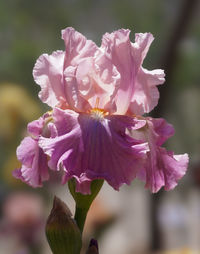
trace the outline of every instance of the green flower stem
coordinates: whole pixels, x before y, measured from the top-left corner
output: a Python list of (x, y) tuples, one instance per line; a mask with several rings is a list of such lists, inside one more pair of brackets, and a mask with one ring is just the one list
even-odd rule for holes
[(92, 181), (91, 186), (91, 194), (84, 195), (80, 193), (76, 192), (76, 183), (75, 179), (71, 179), (68, 183), (69, 189), (75, 201), (76, 205), (75, 217), (74, 218), (82, 234), (84, 227), (84, 226), (88, 211), (93, 201), (99, 192), (103, 184), (104, 180), (100, 179)]
[(74, 218), (82, 234), (84, 226), (87, 215), (89, 209), (90, 208), (86, 209), (79, 207), (76, 206), (75, 214)]

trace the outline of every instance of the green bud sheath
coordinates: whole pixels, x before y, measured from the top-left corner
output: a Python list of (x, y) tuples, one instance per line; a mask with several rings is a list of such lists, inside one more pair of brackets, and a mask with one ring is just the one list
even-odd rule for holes
[(75, 221), (72, 217), (72, 215), (69, 209), (66, 204), (56, 197), (54, 197), (53, 207), (49, 216), (47, 220), (46, 227), (46, 236), (51, 249), (53, 253), (54, 254), (80, 254), (81, 246), (82, 246), (81, 235), (80, 231)]
[(91, 194), (84, 195), (78, 192), (76, 192), (76, 183), (75, 179), (71, 179), (68, 183), (69, 189), (76, 203), (76, 206), (75, 219), (80, 230), (82, 233), (87, 213), (93, 201), (99, 192), (103, 184), (104, 180), (100, 179), (92, 181), (91, 184)]

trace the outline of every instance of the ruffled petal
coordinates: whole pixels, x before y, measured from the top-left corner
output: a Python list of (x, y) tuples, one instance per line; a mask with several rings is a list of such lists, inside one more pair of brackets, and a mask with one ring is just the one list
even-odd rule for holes
[(188, 154), (176, 155), (172, 154), (174, 153), (169, 151), (167, 153), (164, 148), (163, 150), (160, 150), (164, 164), (165, 168), (164, 172), (165, 180), (165, 190), (170, 190), (174, 188), (178, 183), (178, 179), (179, 180), (185, 175), (188, 165), (189, 159)]
[(74, 30), (73, 28), (69, 27), (62, 31), (62, 38), (65, 42), (66, 51), (65, 52), (64, 70), (65, 82), (65, 95), (68, 102), (70, 106), (70, 109), (77, 111), (88, 111), (91, 107), (87, 100), (88, 94), (89, 97), (94, 96), (94, 83), (93, 79), (90, 74), (94, 72), (94, 57), (98, 48), (95, 43), (90, 40), (88, 40), (80, 33)]
[(71, 28), (62, 29), (62, 37), (65, 43), (65, 52), (61, 51), (56, 51), (51, 55), (43, 54), (37, 61), (33, 71), (34, 80), (42, 87), (39, 96), (42, 101), (53, 107), (58, 106), (64, 109), (69, 108), (78, 112), (85, 112), (97, 105), (112, 114), (126, 114), (127, 112), (133, 114), (141, 114), (150, 112), (158, 103), (159, 93), (156, 86), (164, 82), (164, 72), (161, 70), (148, 71), (141, 66), (151, 44), (153, 37), (150, 33), (138, 34), (135, 35), (135, 42), (132, 44), (129, 38), (130, 31), (123, 29), (114, 32), (110, 34), (107, 33), (103, 36), (101, 48), (98, 48), (95, 43), (87, 39), (80, 33)]
[[(67, 180), (75, 176), (79, 184), (78, 189), (85, 194), (90, 193), (90, 182), (95, 179), (101, 178), (107, 180), (108, 182), (113, 188), (118, 190), (122, 183), (130, 184), (135, 177), (138, 169), (139, 162), (148, 149), (147, 143), (137, 141), (126, 134), (126, 128), (139, 128), (145, 124), (134, 119), (126, 116), (110, 116), (100, 117), (99, 115), (79, 114), (69, 110), (65, 110), (55, 109), (53, 115), (54, 119), (54, 123), (58, 131), (58, 136), (50, 139), (42, 137), (40, 138), (39, 143), (44, 152), (50, 156), (49, 167), (56, 169), (64, 169), (66, 181)], [(80, 188), (81, 184), (84, 184), (84, 188)], [(66, 130), (64, 133), (64, 126), (66, 126)]]
[(135, 83), (135, 88), (133, 96), (130, 103), (129, 109), (129, 113), (134, 114), (143, 115), (144, 113), (148, 113), (158, 104), (159, 96), (159, 92), (157, 88), (157, 85), (163, 84), (165, 80), (164, 78), (165, 76), (164, 71), (160, 69), (152, 70), (154, 71), (149, 71), (143, 68), (140, 68), (137, 75)]
[(150, 71), (146, 69), (141, 66), (145, 57), (154, 38), (151, 33), (137, 33), (135, 36), (135, 41), (132, 45), (132, 54), (134, 59), (137, 63), (138, 68), (136, 77), (135, 81), (134, 92), (130, 103), (129, 110), (128, 108), (129, 113), (134, 114), (143, 115), (144, 113), (148, 113), (157, 105), (159, 97), (159, 92), (156, 86), (164, 83), (165, 79), (164, 80), (165, 75), (163, 70), (157, 69)]
[(163, 187), (167, 190), (173, 189), (177, 184), (178, 180), (182, 178), (185, 173), (187, 169), (188, 163), (188, 154), (178, 155), (174, 155), (173, 152), (168, 151), (164, 148), (160, 146), (173, 134), (173, 127), (166, 123), (165, 119), (157, 119), (147, 118), (147, 126), (140, 131), (143, 132), (144, 141), (147, 141), (149, 145), (149, 150), (146, 154), (146, 158), (143, 162), (143, 166), (137, 174), (137, 177), (146, 182), (145, 187), (150, 189), (154, 193), (160, 190), (161, 187)]
[(153, 35), (150, 33), (136, 33), (135, 36), (135, 41), (136, 42), (132, 43), (132, 55), (134, 59), (138, 66), (139, 68), (142, 65), (143, 61), (146, 56), (150, 46), (154, 39)]
[(151, 33), (137, 34), (135, 36), (135, 42), (131, 44), (129, 37), (130, 31), (128, 30), (121, 29), (110, 34), (106, 33), (103, 37), (102, 44), (101, 48), (104, 50), (104, 54), (109, 57), (116, 68), (120, 75), (120, 81), (118, 81), (118, 85), (115, 85), (115, 89), (110, 99), (110, 105), (116, 105), (116, 114), (126, 114), (127, 112), (133, 114), (142, 114), (150, 112), (157, 104), (159, 98), (159, 94), (158, 90), (156, 86), (164, 82), (164, 74), (163, 70), (157, 70), (149, 71), (145, 69), (141, 66), (145, 57), (154, 38)]
[[(103, 108), (110, 112), (114, 111), (113, 110), (113, 106), (107, 106), (114, 91), (116, 87), (119, 83), (120, 75), (110, 59), (102, 52), (99, 50), (96, 55), (95, 59), (91, 58), (86, 59), (80, 63), (77, 69), (76, 75), (78, 86), (78, 90), (80, 91), (81, 97), (89, 102), (91, 108), (97, 107), (97, 103), (99, 108)], [(87, 110), (83, 108), (85, 112)]]
[(102, 43), (101, 47), (105, 55), (109, 58), (116, 67), (118, 72), (120, 73), (121, 80), (119, 85), (115, 87), (115, 90), (112, 96), (110, 101), (111, 105), (116, 104), (116, 114), (125, 114), (129, 106), (130, 101), (132, 97), (134, 89), (134, 85), (137, 67), (135, 62), (132, 56), (132, 48), (131, 43), (129, 38), (130, 30), (121, 29), (110, 34), (108, 33), (105, 34), (102, 39)]
[(51, 114), (47, 112), (43, 116), (36, 120), (29, 123), (27, 128), (28, 132), (31, 136), (25, 137), (20, 144), (17, 149), (17, 158), (22, 164), (21, 168), (14, 171), (13, 174), (16, 178), (21, 180), (34, 187), (38, 187), (42, 186), (42, 182), (49, 179), (48, 167), (48, 163), (46, 154), (44, 154), (43, 150), (39, 147), (38, 142), (39, 137), (42, 135), (46, 137), (50, 137), (50, 135), (55, 136), (56, 134), (54, 129), (51, 123)]
[(65, 101), (64, 89), (63, 84), (63, 75), (64, 59), (65, 53), (62, 51), (56, 51), (51, 54), (53, 55), (44, 54), (39, 57), (34, 67), (33, 72), (33, 76), (36, 83), (41, 86), (41, 91), (39, 92), (39, 96), (42, 101), (42, 102), (46, 103), (50, 106), (53, 107), (60, 103), (60, 101)]
[(188, 163), (189, 159), (187, 154), (179, 155), (174, 155), (173, 152), (167, 151), (163, 148), (159, 147), (157, 147), (154, 153), (151, 149), (151, 151), (147, 153), (147, 158), (143, 170), (140, 170), (140, 171), (137, 175), (138, 178), (146, 182), (146, 183), (145, 187), (151, 190), (152, 194), (158, 192), (163, 186), (165, 190), (170, 190), (174, 188), (178, 183), (178, 179), (179, 180), (184, 176), (188, 166)]
[(62, 39), (64, 40), (65, 44), (65, 59), (64, 68), (71, 65), (72, 66), (77, 66), (77, 64), (79, 64), (82, 59), (89, 57), (94, 56), (95, 52), (96, 52), (97, 48), (96, 44), (92, 41), (91, 40), (87, 40), (85, 36), (78, 32), (73, 28), (69, 27), (63, 30), (62, 31)]
[(16, 169), (13, 173), (13, 174), (16, 178), (20, 179), (33, 187), (38, 187), (42, 186), (42, 182), (48, 180), (49, 176), (48, 169), (47, 161), (47, 157), (39, 146), (37, 141), (30, 137), (26, 137), (21, 143), (17, 150), (17, 156), (19, 160), (22, 164), (22, 166), (20, 169)]
[(20, 145), (18, 147), (16, 152), (17, 156), (17, 157), (21, 163), (28, 165), (31, 165), (32, 161), (32, 159), (35, 153), (34, 148), (35, 150), (35, 144), (36, 144), (35, 140), (30, 137), (25, 137), (22, 141)]
[(152, 128), (154, 132), (154, 140), (156, 145), (159, 146), (163, 145), (165, 141), (167, 141), (170, 137), (174, 135), (174, 129), (172, 125), (168, 123), (167, 122), (165, 119), (161, 118), (152, 118), (148, 117), (148, 123), (150, 123), (150, 128)]

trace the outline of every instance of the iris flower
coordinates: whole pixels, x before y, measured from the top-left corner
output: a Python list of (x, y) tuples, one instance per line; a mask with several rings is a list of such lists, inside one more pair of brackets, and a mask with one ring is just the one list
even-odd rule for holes
[(71, 28), (67, 28), (61, 32), (65, 45), (65, 51), (55, 51), (51, 55), (45, 54), (41, 55), (34, 66), (33, 75), (35, 81), (41, 88), (39, 95), (41, 100), (52, 108), (51, 112), (37, 121), (32, 122), (30, 134), (34, 134), (34, 137), (28, 137), (23, 140), (18, 149), (18, 158), (22, 163), (22, 168), (14, 172), (15, 176), (33, 186), (40, 186), (44, 180), (48, 179), (47, 166), (51, 170), (64, 172), (62, 182), (66, 183), (70, 178), (76, 178), (76, 191), (86, 194), (90, 193), (90, 183), (95, 179), (104, 179), (117, 191), (122, 184), (130, 184), (136, 177), (146, 182), (145, 188), (149, 188), (152, 192), (156, 192), (162, 187), (169, 190), (175, 187), (179, 179), (185, 174), (188, 163), (188, 154), (176, 155), (162, 147), (163, 143), (174, 134), (174, 128), (163, 119), (156, 119), (142, 116), (150, 111), (158, 104), (159, 94), (157, 86), (164, 83), (164, 71), (160, 69), (150, 71), (142, 67), (143, 61), (154, 38), (151, 33), (141, 33), (135, 34), (135, 42), (131, 42), (129, 38), (130, 31), (123, 29), (103, 35), (101, 47), (97, 47), (93, 41), (86, 39), (83, 35)]

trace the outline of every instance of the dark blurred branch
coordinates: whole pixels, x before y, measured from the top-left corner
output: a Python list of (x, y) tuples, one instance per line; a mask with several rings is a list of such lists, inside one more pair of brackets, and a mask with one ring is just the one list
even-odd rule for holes
[(178, 56), (178, 49), (180, 45), (181, 42), (185, 36), (191, 23), (193, 17), (198, 5), (199, 1), (200, 0), (185, 0), (179, 14), (176, 22), (174, 26), (175, 27), (171, 29), (171, 35), (170, 35), (166, 50), (165, 49), (164, 54), (160, 60), (161, 65), (160, 63), (161, 68), (165, 70), (166, 76), (166, 81), (163, 86), (160, 87), (160, 99), (158, 107), (155, 108), (154, 113), (153, 113), (155, 117), (160, 117), (163, 112), (168, 101), (169, 95), (172, 88), (170, 83), (173, 77)]
[[(172, 84), (171, 81), (173, 77), (178, 56), (178, 49), (181, 42), (185, 36), (187, 32), (189, 25), (190, 25), (195, 12), (198, 6), (199, 0), (185, 0), (185, 1), (181, 9), (178, 17), (176, 23), (171, 31), (171, 35), (165, 51), (164, 55), (161, 59), (161, 68), (165, 70), (166, 76), (166, 80), (165, 84), (161, 87), (160, 92), (160, 99), (158, 107), (154, 110), (153, 115), (155, 117), (159, 117), (163, 114), (167, 104), (170, 100), (170, 96), (172, 88)], [(151, 226), (152, 234), (152, 242), (151, 250), (158, 250), (162, 248), (162, 237), (158, 223), (158, 209), (163, 192), (164, 191), (160, 191), (159, 193), (152, 195), (151, 217), (152, 227)]]

